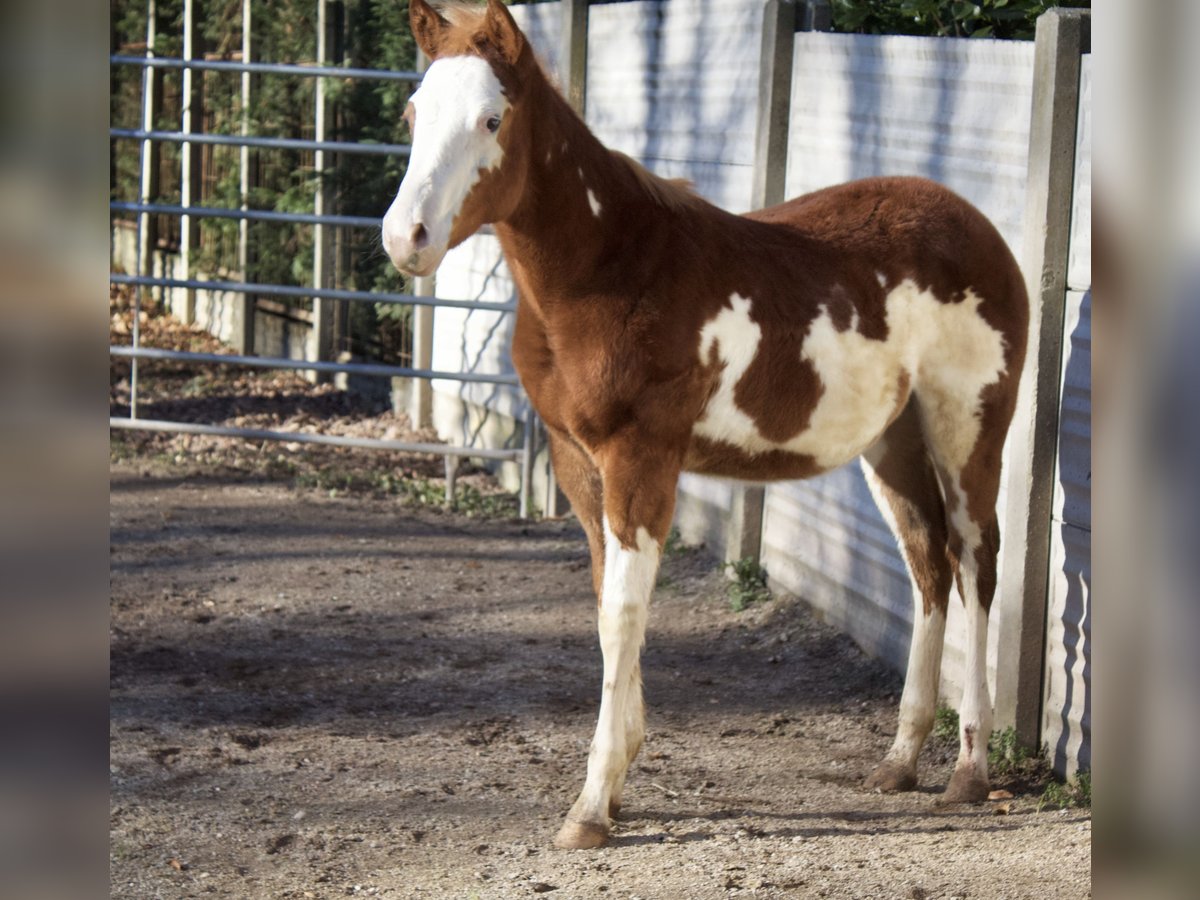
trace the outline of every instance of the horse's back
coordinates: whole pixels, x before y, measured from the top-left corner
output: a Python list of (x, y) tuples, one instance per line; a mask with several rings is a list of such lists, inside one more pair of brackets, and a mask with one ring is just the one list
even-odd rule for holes
[[(969, 288), (982, 295), (986, 304), (1026, 312), (1028, 305), (1019, 268), (1004, 238), (984, 214), (965, 199), (944, 186), (922, 177), (902, 176), (867, 178), (825, 188), (746, 215), (751, 220), (783, 227), (845, 259), (844, 264), (872, 268), (898, 284), (908, 276), (948, 301)], [(1024, 328), (1024, 320), (1011, 324)]]

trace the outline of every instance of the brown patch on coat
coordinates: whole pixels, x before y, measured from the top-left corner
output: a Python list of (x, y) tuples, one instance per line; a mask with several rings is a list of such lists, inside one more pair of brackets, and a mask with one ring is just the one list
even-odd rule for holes
[(760, 342), (752, 362), (733, 389), (734, 403), (751, 418), (762, 437), (774, 443), (781, 444), (798, 435), (807, 428), (812, 414), (825, 390), (817, 371), (811, 362), (800, 357), (805, 334), (782, 328), (763, 328)]
[(928, 616), (934, 608), (946, 612), (953, 575), (953, 563), (947, 552), (947, 518), (938, 483), (938, 477), (926, 446), (916, 403), (911, 400), (882, 437), (885, 449), (872, 468), (878, 480), (878, 490), (890, 509), (897, 537), (916, 588), (921, 596), (924, 614)]
[(811, 456), (779, 450), (773, 450), (752, 454), (730, 444), (701, 437), (693, 437), (684, 460), (684, 470), (719, 477), (739, 478), (755, 481), (791, 480), (811, 477), (823, 471)]

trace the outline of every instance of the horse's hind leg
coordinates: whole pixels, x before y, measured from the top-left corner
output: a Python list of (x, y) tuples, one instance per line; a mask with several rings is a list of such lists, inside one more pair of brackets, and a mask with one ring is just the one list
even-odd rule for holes
[(1014, 406), (1016, 379), (1005, 373), (974, 398), (939, 384), (921, 388), (919, 395), (926, 440), (940, 478), (946, 508), (950, 552), (957, 565), (957, 582), (964, 605), (966, 625), (962, 699), (959, 710), (960, 750), (953, 776), (943, 798), (945, 802), (970, 802), (986, 799), (989, 789), (987, 752), (994, 712), (987, 677), (988, 616), (997, 584), (997, 559), (999, 548), (999, 529), (996, 515), (1002, 450)]
[(947, 606), (952, 577), (951, 565), (947, 552), (946, 519), (937, 476), (927, 452), (915, 403), (911, 402), (878, 443), (862, 455), (862, 466), (874, 498), (901, 546), (912, 584), (914, 613), (912, 638), (896, 736), (887, 756), (866, 780), (866, 787), (886, 791), (912, 790), (917, 784), (917, 757), (932, 727), (938, 695)]

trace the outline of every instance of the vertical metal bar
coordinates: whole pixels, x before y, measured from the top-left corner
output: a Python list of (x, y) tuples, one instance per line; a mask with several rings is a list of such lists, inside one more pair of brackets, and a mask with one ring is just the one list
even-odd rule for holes
[(1013, 726), (1022, 745), (1038, 747), (1041, 723), (1043, 674), (1060, 397), (1064, 317), (1079, 100), (1080, 57), (1089, 40), (1090, 14), (1083, 10), (1050, 9), (1037, 20), (1032, 111), (1022, 259), (1032, 310), (1026, 358), (1009, 445), (1006, 513), (1002, 549), (995, 718), (997, 728)]
[(456, 482), (459, 459), (455, 456), (448, 455), (444, 457), (445, 467), (445, 508), (453, 511), (456, 507)]
[[(141, 141), (141, 155), (139, 163), (140, 179), (140, 202), (146, 204), (154, 202), (157, 191), (157, 172), (155, 147), (150, 140)], [(138, 217), (136, 275), (151, 275), (154, 237), (154, 221), (151, 213), (141, 213)], [(156, 125), (155, 118), (158, 94), (156, 83), (159, 78), (157, 71), (148, 66), (143, 70), (142, 97), (142, 127), (144, 131), (153, 131)], [(155, 54), (155, 42), (157, 30), (157, 17), (156, 0), (147, 0), (146, 55), (152, 58)]]
[[(143, 270), (143, 263), (152, 257), (147, 245), (151, 231), (150, 214), (142, 212), (137, 219), (135, 238), (135, 274), (141, 276), (149, 274)], [(143, 204), (153, 201), (154, 181), (151, 170), (153, 158), (150, 141), (142, 141), (139, 145), (140, 198)], [(142, 118), (144, 130), (153, 130), (154, 90), (154, 70), (147, 65), (142, 72)], [(135, 349), (140, 346), (140, 315), (143, 288), (137, 285), (133, 290), (134, 298), (131, 333), (132, 344)], [(156, 33), (156, 0), (148, 0), (147, 7), (146, 56), (153, 56)], [(130, 419), (136, 419), (138, 412), (139, 369), (137, 356), (131, 360), (130, 390)]]
[[(194, 131), (195, 72), (189, 68), (183, 68), (181, 75), (181, 131), (185, 134), (190, 134)], [(180, 267), (185, 278), (192, 278), (192, 250), (197, 222), (190, 216), (183, 214), (180, 218)], [(194, 203), (193, 190), (194, 167), (193, 144), (185, 141), (180, 145), (181, 161), (181, 206), (188, 207)], [(191, 60), (195, 54), (195, 0), (184, 0), (183, 41), (182, 59)], [(196, 293), (194, 289), (184, 289), (185, 300), (181, 318), (187, 324), (194, 323), (196, 316)]]
[(804, 7), (802, 13), (802, 20), (798, 23), (800, 31), (828, 32), (833, 30), (831, 5), (828, 0), (804, 0)]
[[(314, 298), (309, 351), (310, 358), (315, 361), (333, 359), (333, 333), (334, 301)], [(314, 247), (312, 283), (317, 290), (332, 287), (331, 272), (332, 256), (330, 244), (332, 230), (326, 225), (315, 225), (313, 233)], [(314, 201), (314, 211), (318, 216), (330, 212), (332, 197), (325, 176), (327, 158), (325, 150), (317, 150), (314, 154), (314, 168), (317, 179)], [(317, 65), (328, 65), (330, 52), (330, 18), (327, 0), (318, 0), (317, 47)], [(325, 78), (317, 78), (315, 84), (315, 141), (327, 140), (327, 123), (328, 105)]]
[(519, 494), (519, 516), (524, 519), (530, 516), (533, 465), (535, 452), (535, 435), (538, 425), (538, 417), (530, 404), (527, 411), (523, 432)]
[[(241, 354), (246, 355), (254, 353), (256, 302), (255, 295), (243, 294), (240, 299), (241, 323), (237, 335), (236, 345)], [(248, 197), (251, 185), (250, 168), (250, 147), (242, 146), (239, 150), (239, 191), (240, 209), (244, 211), (249, 208)], [(251, 258), (249, 243), (249, 219), (243, 219), (239, 222), (238, 245), (238, 264), (244, 281), (248, 281)], [(252, 63), (252, 0), (242, 0), (242, 62)], [(240, 132), (243, 137), (250, 134), (249, 126), (251, 95), (251, 74), (245, 71), (241, 75), (241, 113)]]
[(546, 470), (546, 497), (543, 509), (543, 516), (547, 518), (558, 518), (563, 514), (560, 501), (560, 493), (551, 456), (548, 451)]
[(560, 81), (564, 86), (567, 101), (580, 117), (584, 117), (586, 105), (586, 81), (588, 38), (588, 9), (590, 0), (562, 0), (562, 39), (559, 72)]
[[(432, 369), (432, 358), (436, 310), (427, 306), (413, 306), (412, 311), (412, 367), (420, 369)], [(413, 428), (432, 428), (432, 383), (427, 379), (413, 379), (409, 396), (409, 417)], [(436, 272), (433, 276), (413, 278), (412, 291), (415, 296), (436, 296)], [(425, 72), (431, 61), (419, 50), (416, 65), (417, 72)]]

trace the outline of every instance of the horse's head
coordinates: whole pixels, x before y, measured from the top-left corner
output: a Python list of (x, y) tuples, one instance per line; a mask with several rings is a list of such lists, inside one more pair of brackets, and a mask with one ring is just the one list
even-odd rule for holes
[(501, 221), (513, 212), (523, 191), (528, 126), (520, 115), (520, 92), (528, 66), (536, 66), (524, 37), (501, 0), (488, 0), (485, 11), (451, 6), (443, 16), (424, 0), (411, 0), (410, 17), (413, 34), (422, 50), (433, 61), (404, 112), (412, 133), (412, 149), (406, 175), (382, 223), (383, 246), (398, 269), (412, 275), (432, 274), (448, 249), (460, 243), (486, 223)]

